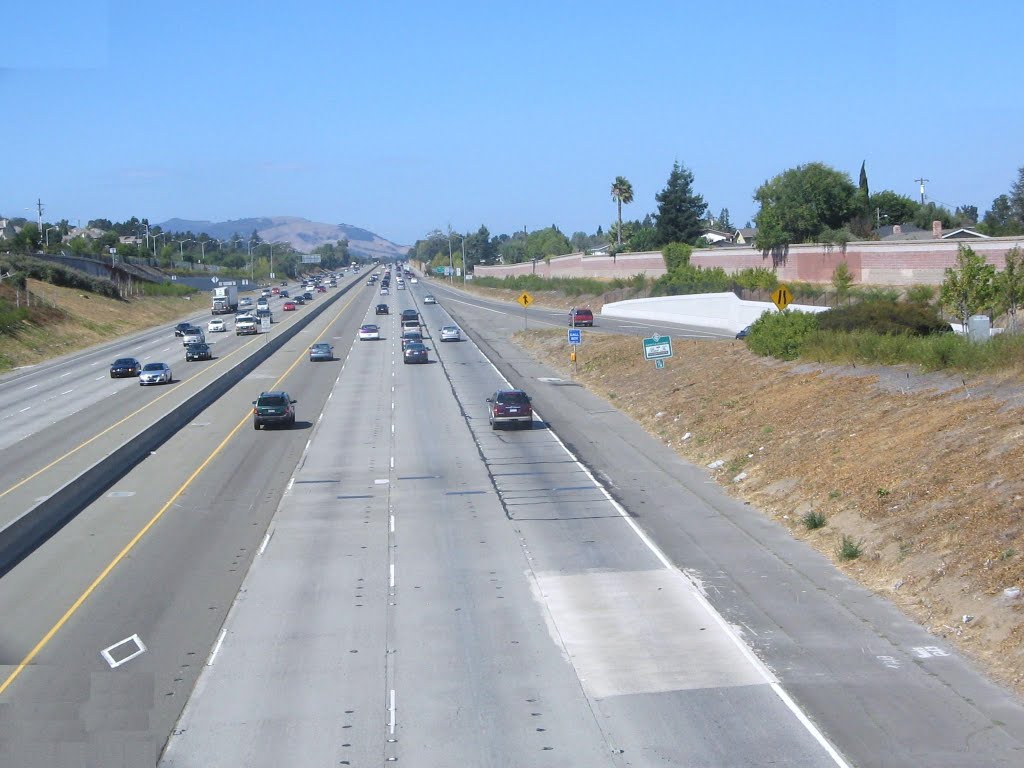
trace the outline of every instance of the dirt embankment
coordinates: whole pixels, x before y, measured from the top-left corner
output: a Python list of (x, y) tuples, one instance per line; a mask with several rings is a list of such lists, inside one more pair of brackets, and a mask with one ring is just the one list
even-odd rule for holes
[[(664, 370), (643, 362), (639, 338), (593, 334), (579, 350), (579, 370), (576, 379), (627, 413), (688, 460), (701, 466), (723, 461), (713, 473), (731, 493), (749, 502), (833, 559), (844, 572), (889, 599), (935, 634), (945, 637), (986, 666), (992, 676), (1024, 692), (1024, 598), (1007, 599), (1004, 589), (1024, 586), (1024, 388), (1019, 373), (965, 384), (959, 376), (922, 376), (907, 369), (822, 368), (764, 359), (749, 352), (741, 341), (678, 342)], [(564, 331), (533, 331), (516, 335), (517, 342), (545, 362), (569, 376)], [(860, 556), (843, 561), (838, 552), (845, 536), (848, 545), (859, 545)], [(825, 517), (825, 526), (810, 531), (802, 520), (809, 511)]]
[[(0, 334), (0, 373), (12, 368), (34, 364), (157, 325), (175, 323), (181, 317), (205, 306), (206, 297), (200, 294), (191, 300), (177, 297), (162, 297), (116, 300), (74, 289), (61, 287), (35, 280), (27, 280), (32, 305), (41, 309), (33, 314), (33, 319), (22, 324), (15, 333)], [(13, 306), (15, 302), (15, 289), (10, 286), (3, 286), (4, 296)], [(16, 298), (24, 306), (25, 294), (21, 291)]]

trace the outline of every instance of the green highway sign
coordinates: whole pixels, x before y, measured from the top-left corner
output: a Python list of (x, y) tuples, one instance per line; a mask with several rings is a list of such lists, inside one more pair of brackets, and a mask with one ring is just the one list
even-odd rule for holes
[(645, 360), (656, 360), (671, 357), (673, 356), (671, 338), (667, 336), (655, 336), (643, 339), (644, 353)]
[(434, 273), (438, 275), (444, 275), (446, 272), (447, 267), (439, 266), (434, 268)]

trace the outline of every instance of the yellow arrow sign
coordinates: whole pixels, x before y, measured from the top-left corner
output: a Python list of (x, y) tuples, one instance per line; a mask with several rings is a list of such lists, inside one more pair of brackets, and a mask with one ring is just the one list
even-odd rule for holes
[(517, 297), (517, 302), (521, 304), (525, 308), (533, 303), (533, 299), (531, 295), (527, 292), (523, 292), (520, 296)]
[(793, 296), (790, 290), (784, 284), (780, 284), (775, 291), (771, 293), (772, 300), (779, 310), (782, 311), (793, 301)]

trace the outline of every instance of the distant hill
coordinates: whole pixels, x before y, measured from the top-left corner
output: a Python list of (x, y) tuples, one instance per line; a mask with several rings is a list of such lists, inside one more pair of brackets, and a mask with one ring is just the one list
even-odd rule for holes
[(385, 259), (404, 258), (410, 248), (395, 243), (365, 229), (344, 224), (329, 224), (311, 221), (302, 217), (276, 216), (241, 219), (219, 222), (173, 218), (159, 224), (164, 231), (204, 233), (213, 238), (225, 239), (235, 234), (241, 237), (249, 237), (254, 229), (263, 240), (288, 242), (296, 251), (309, 252), (319, 245), (336, 242), (343, 239), (348, 241), (350, 250), (354, 255)]

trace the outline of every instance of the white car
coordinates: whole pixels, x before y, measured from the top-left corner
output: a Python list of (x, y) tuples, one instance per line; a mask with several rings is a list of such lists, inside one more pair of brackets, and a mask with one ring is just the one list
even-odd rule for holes
[(437, 304), (435, 297), (432, 295), (428, 295), (424, 297), (423, 302), (425, 304)]
[(173, 379), (171, 368), (165, 363), (158, 362), (156, 363), (146, 363), (143, 367), (139, 375), (139, 383), (143, 386), (151, 384), (164, 383), (172, 383)]
[(381, 296), (385, 296), (389, 295), (389, 289), (383, 286), (380, 290), (380, 294)]
[(411, 283), (414, 284), (418, 283), (418, 279), (414, 277), (411, 277), (410, 280)]
[(242, 297), (239, 301), (239, 307), (248, 307), (252, 306), (253, 302), (250, 297)]
[(440, 331), (440, 339), (442, 342), (449, 341), (461, 341), (461, 333), (459, 328), (455, 326), (443, 326)]
[(214, 319), (208, 322), (207, 332), (212, 333), (223, 332), (227, 332), (227, 327), (223, 319)]
[(373, 324), (365, 324), (360, 327), (358, 335), (360, 340), (380, 340), (380, 335), (378, 326)]

